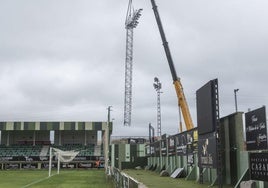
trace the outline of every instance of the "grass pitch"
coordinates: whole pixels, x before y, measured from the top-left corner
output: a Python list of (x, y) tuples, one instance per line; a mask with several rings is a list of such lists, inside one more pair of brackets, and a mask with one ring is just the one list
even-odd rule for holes
[(54, 171), (52, 171), (52, 176), (48, 178), (48, 170), (14, 170), (0, 171), (0, 187), (11, 188), (70, 188), (113, 188), (113, 185), (111, 181), (107, 180), (105, 175), (104, 170), (91, 169), (93, 170), (61, 170), (59, 175)]
[[(187, 181), (183, 178), (178, 178), (174, 179), (169, 177), (160, 177), (160, 175), (158, 173), (150, 171), (140, 170), (124, 170), (125, 173), (132, 177), (140, 182), (141, 182), (149, 188), (207, 188), (211, 186), (208, 184), (199, 184), (198, 182), (192, 181)], [(223, 188), (232, 188), (232, 186), (223, 186)], [(217, 186), (212, 186), (215, 187), (219, 187)]]

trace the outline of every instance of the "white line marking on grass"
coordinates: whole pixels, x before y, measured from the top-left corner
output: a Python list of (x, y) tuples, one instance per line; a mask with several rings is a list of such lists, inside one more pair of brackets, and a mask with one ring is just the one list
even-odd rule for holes
[(26, 188), (30, 186), (45, 180), (55, 175), (58, 175), (56, 174), (49, 176), (41, 179), (33, 182), (22, 187), (20, 188)]

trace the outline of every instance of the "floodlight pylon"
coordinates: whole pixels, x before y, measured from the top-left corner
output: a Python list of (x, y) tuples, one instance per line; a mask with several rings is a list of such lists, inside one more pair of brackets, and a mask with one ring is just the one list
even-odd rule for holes
[(128, 8), (126, 18), (125, 24), (126, 32), (126, 48), (125, 69), (125, 86), (124, 107), (124, 126), (131, 126), (131, 121), (132, 101), (132, 80), (133, 60), (133, 29), (137, 27), (138, 23), (138, 19), (140, 18), (142, 9), (134, 10), (132, 4), (132, 0), (129, 0)]

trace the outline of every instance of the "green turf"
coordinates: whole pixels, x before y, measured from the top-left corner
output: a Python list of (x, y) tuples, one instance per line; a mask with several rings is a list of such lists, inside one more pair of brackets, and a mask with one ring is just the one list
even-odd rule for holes
[[(200, 184), (194, 181), (187, 181), (183, 178), (179, 178), (175, 179), (168, 177), (160, 177), (158, 173), (150, 171), (140, 170), (124, 170), (125, 173), (132, 177), (140, 182), (141, 182), (149, 188), (206, 188), (210, 185), (206, 184)], [(224, 188), (231, 188), (231, 186), (224, 186)]]
[(112, 188), (113, 186), (111, 182), (107, 180), (104, 171), (95, 169), (93, 170), (61, 170), (59, 175), (56, 175), (56, 171), (52, 171), (52, 177), (48, 178), (48, 170), (14, 170), (0, 171), (0, 187), (9, 188), (50, 188)]

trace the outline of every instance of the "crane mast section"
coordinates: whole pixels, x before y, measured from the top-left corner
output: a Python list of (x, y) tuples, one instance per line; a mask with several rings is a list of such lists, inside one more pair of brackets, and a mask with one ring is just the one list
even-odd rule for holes
[(162, 24), (158, 10), (158, 9), (154, 0), (151, 0), (151, 2), (154, 13), (158, 27), (161, 37), (165, 52), (168, 62), (172, 77), (178, 100), (178, 104), (181, 109), (181, 110), (186, 127), (187, 130), (194, 128), (188, 105), (184, 94), (182, 85), (179, 78), (178, 77), (176, 72), (171, 54), (169, 47)]
[(131, 124), (131, 119), (132, 101), (132, 80), (133, 54), (133, 28), (128, 28), (126, 34), (126, 51), (125, 70), (125, 89), (124, 108), (124, 125), (126, 126), (130, 126)]

